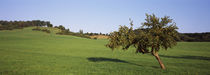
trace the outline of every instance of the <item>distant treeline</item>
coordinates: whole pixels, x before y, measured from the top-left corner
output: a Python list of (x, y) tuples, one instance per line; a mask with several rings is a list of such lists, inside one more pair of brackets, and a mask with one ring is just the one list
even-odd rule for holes
[(106, 34), (99, 32), (101, 33), (96, 33), (88, 32), (83, 34), (91, 36), (96, 35), (100, 35), (109, 36), (109, 34), (107, 32)]
[(210, 42), (210, 32), (206, 32), (204, 33), (179, 33), (179, 35), (180, 39), (177, 41), (181, 41), (194, 42)]
[(45, 29), (42, 29), (38, 27), (31, 29), (34, 31), (42, 31), (47, 33), (51, 33), (50, 30), (43, 28)]
[[(26, 27), (34, 26), (41, 27), (45, 26), (46, 27), (53, 27), (53, 25), (48, 21), (33, 20), (31, 21), (8, 21), (0, 20), (0, 30), (5, 30), (20, 29)], [(179, 36), (181, 38), (176, 40), (178, 41), (194, 42), (210, 42), (210, 32), (206, 32), (204, 33), (179, 33)], [(92, 33), (92, 32), (90, 33), (86, 32), (88, 33), (83, 33), (83, 30), (79, 30), (79, 32), (73, 32), (68, 29), (67, 29), (62, 25), (58, 25), (60, 26), (54, 26), (54, 28), (57, 28), (61, 30), (62, 31), (56, 34), (66, 35), (70, 35), (86, 38), (91, 38), (88, 36), (97, 35), (104, 35), (109, 36), (109, 34), (97, 33)], [(43, 31), (49, 33), (51, 32), (48, 30), (41, 30), (37, 28), (36, 28), (32, 30), (36, 30)]]
[(53, 25), (48, 21), (33, 20), (31, 21), (6, 21), (0, 20), (0, 30), (5, 30), (20, 29), (25, 27), (36, 26), (42, 26), (53, 27)]
[(56, 28), (57, 28), (61, 30), (62, 31), (55, 34), (66, 35), (71, 35), (80, 37), (85, 38), (91, 39), (90, 38), (90, 37), (84, 34), (83, 35), (83, 31), (81, 29), (78, 33), (70, 31), (70, 29), (66, 29), (64, 26), (60, 25), (58, 26), (53, 27)]
[(106, 33), (108, 34), (99, 33), (95, 33), (89, 32), (91, 33), (86, 32), (88, 33), (83, 33), (83, 30), (81, 29), (80, 28), (79, 32), (73, 32), (69, 30), (71, 29), (67, 29), (62, 25), (58, 25), (60, 26), (54, 26), (54, 28), (57, 28), (61, 30), (61, 32), (55, 34), (66, 35), (71, 35), (85, 38), (89, 38), (90, 40), (90, 36), (97, 35), (104, 35), (108, 36), (110, 34)]

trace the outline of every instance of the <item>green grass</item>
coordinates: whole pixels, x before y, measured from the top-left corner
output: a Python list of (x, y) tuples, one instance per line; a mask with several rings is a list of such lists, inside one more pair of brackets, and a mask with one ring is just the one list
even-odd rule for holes
[(18, 75), (27, 74), (27, 75), (31, 74), (38, 75), (36, 74), (49, 75), (109, 75), (151, 75), (155, 74), (160, 75), (205, 75), (210, 74), (209, 69), (210, 71), (210, 42), (179, 42), (177, 46), (167, 51), (163, 50), (159, 52), (161, 58), (167, 69), (165, 70), (161, 70), (157, 61), (154, 57), (149, 54), (135, 54), (135, 50), (136, 49), (132, 48), (126, 51), (118, 50), (113, 51), (108, 48), (107, 49), (104, 45), (109, 41), (105, 40), (94, 40), (71, 36), (61, 35), (54, 35), (58, 30), (50, 28), (50, 30), (54, 32), (49, 34), (39, 31), (32, 31), (32, 27), (28, 27), (30, 28), (20, 29), (9, 31), (8, 30), (0, 31), (0, 75)]

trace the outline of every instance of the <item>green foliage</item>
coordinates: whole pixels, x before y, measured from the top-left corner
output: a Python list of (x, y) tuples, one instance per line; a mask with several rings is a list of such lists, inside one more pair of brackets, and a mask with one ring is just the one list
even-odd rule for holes
[(58, 29), (65, 30), (65, 27), (63, 25), (59, 25), (58, 28)]
[(82, 30), (81, 29), (79, 33), (72, 32), (68, 29), (67, 29), (62, 25), (58, 25), (60, 26), (56, 26), (53, 28), (57, 28), (61, 30), (61, 31), (55, 34), (64, 35), (70, 35), (79, 37), (86, 38), (90, 39), (90, 37), (86, 35), (84, 35)]
[(46, 23), (47, 27), (53, 27), (53, 26), (48, 20)]
[(179, 35), (180, 39), (177, 41), (181, 41), (194, 42), (210, 42), (210, 32), (206, 32), (204, 33), (179, 33)]
[(50, 33), (50, 30), (43, 28), (45, 29), (41, 29), (38, 27), (31, 29), (34, 31), (44, 31), (42, 32)]
[(92, 38), (96, 40), (97, 40), (97, 37)]
[(21, 29), (25, 27), (36, 26), (46, 26), (47, 24), (47, 27), (52, 27), (53, 25), (48, 21), (33, 20), (31, 21), (6, 21), (0, 20), (0, 30), (8, 30), (17, 29)]
[(65, 30), (65, 27), (62, 25), (58, 25), (60, 26), (56, 26), (53, 28), (57, 28), (61, 30)]
[(70, 35), (79, 37), (86, 38), (90, 39), (91, 38), (87, 35), (82, 34), (69, 31), (69, 29), (65, 29), (67, 30), (60, 30), (62, 31), (55, 34), (64, 35)]
[(110, 38), (109, 36), (110, 40), (110, 42), (106, 45), (111, 48), (113, 48), (111, 49), (118, 48), (120, 46), (124, 47), (122, 48), (124, 49), (128, 49), (129, 45), (131, 45), (135, 36), (133, 30), (132, 26), (131, 28), (129, 28), (125, 26), (120, 26), (119, 31), (120, 32), (115, 31), (111, 33), (110, 34)]
[(91, 33), (88, 32), (83, 34), (91, 36), (96, 35), (104, 35), (108, 36), (110, 34), (106, 33), (106, 34), (99, 32), (101, 33), (95, 33), (89, 32)]
[(83, 30), (81, 28), (79, 31), (79, 34), (83, 34)]
[(154, 50), (158, 51), (160, 48), (161, 47), (165, 49), (166, 49), (170, 48), (176, 45), (176, 39), (180, 38), (178, 36), (178, 34), (176, 25), (173, 21), (172, 23), (172, 19), (169, 18), (169, 16), (164, 16), (166, 17), (161, 18), (161, 20), (153, 14), (154, 15), (150, 15), (146, 14), (147, 18), (145, 20), (147, 21), (143, 23), (143, 27), (149, 31), (146, 31), (146, 34), (150, 34), (151, 37), (148, 39), (151, 39), (150, 43), (151, 42), (150, 46), (154, 48), (156, 49)]
[[(116, 48), (120, 46), (122, 46), (123, 49), (127, 49), (131, 46), (134, 45), (132, 46), (136, 47), (136, 52), (144, 53), (155, 52), (159, 51), (161, 47), (167, 50), (167, 49), (172, 47), (176, 45), (176, 39), (180, 38), (178, 36), (178, 34), (176, 25), (168, 16), (162, 17), (164, 18), (159, 18), (154, 15), (155, 14), (151, 15), (146, 14), (146, 22), (142, 23), (142, 27), (139, 28), (135, 30), (134, 31), (132, 27), (133, 25), (132, 20), (130, 24), (132, 26), (129, 28), (126, 26), (120, 26), (119, 30), (117, 31), (112, 32), (110, 35), (110, 42), (106, 45), (112, 49)], [(149, 48), (151, 48), (150, 52), (149, 49)]]
[(50, 30), (46, 29), (42, 29), (43, 33), (44, 32), (50, 33)]

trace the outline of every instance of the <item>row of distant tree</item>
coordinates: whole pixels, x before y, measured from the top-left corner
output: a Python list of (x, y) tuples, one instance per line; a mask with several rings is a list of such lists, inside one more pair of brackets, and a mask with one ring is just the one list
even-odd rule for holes
[(194, 42), (210, 42), (210, 32), (206, 32), (204, 33), (179, 33), (179, 38), (181, 38), (177, 41), (181, 41)]
[[(178, 33), (179, 39), (175, 39), (178, 41), (182, 41), (191, 42), (210, 42), (210, 32), (204, 32), (202, 33)], [(138, 29), (136, 29), (133, 31), (137, 34), (139, 34)], [(143, 29), (143, 31), (144, 31), (144, 30)]]
[(36, 26), (40, 26), (53, 27), (53, 25), (48, 21), (33, 20), (31, 21), (6, 21), (0, 20), (0, 30), (5, 30), (20, 29), (25, 27)]
[(57, 28), (61, 30), (62, 31), (55, 34), (66, 35), (71, 35), (85, 38), (90, 38), (90, 37), (83, 34), (83, 31), (79, 31), (79, 33), (74, 32), (70, 31), (71, 30), (66, 28), (62, 25), (58, 25), (60, 26), (54, 26), (54, 28)]
[(54, 28), (57, 28), (61, 30), (62, 31), (56, 34), (65, 35), (71, 35), (85, 38), (89, 38), (90, 40), (90, 37), (88, 36), (99, 35), (109, 36), (108, 32), (107, 34), (99, 33), (91, 33), (93, 32), (88, 33), (90, 32), (84, 33), (82, 29), (79, 30), (79, 32), (75, 32), (69, 31), (71, 30), (66, 28), (62, 25), (58, 25), (60, 26), (54, 26)]
[(79, 30), (79, 32), (73, 32), (69, 30), (71, 29), (67, 29), (62, 25), (58, 25), (60, 26), (54, 26), (54, 28), (59, 28), (57, 29), (63, 30), (57, 34), (70, 35), (83, 36), (87, 36), (100, 35), (109, 36), (109, 34), (108, 33), (104, 34), (100, 32), (101, 33), (96, 33), (88, 32), (84, 33), (82, 29)]
[(101, 33), (96, 33), (88, 32), (83, 34), (91, 36), (94, 35), (100, 35), (109, 36), (109, 34), (107, 32), (106, 34), (99, 32)]
[[(53, 27), (53, 24), (52, 24), (48, 21), (35, 20), (29, 21), (8, 21), (0, 20), (0, 30), (5, 30), (20, 29), (26, 27), (34, 26), (49, 27)], [(207, 33), (179, 33), (179, 35), (180, 39), (177, 39), (177, 41), (181, 41), (194, 42), (210, 42), (210, 32), (205, 32)], [(79, 32), (75, 32), (69, 31), (71, 30), (66, 28), (62, 25), (58, 25), (60, 26), (54, 26), (54, 28), (57, 28), (61, 30), (62, 31), (56, 34), (68, 35), (72, 35), (81, 37), (90, 38), (86, 36), (99, 35), (104, 35), (109, 36), (109, 34), (98, 33), (86, 32), (88, 33), (83, 33), (83, 30), (79, 30)]]

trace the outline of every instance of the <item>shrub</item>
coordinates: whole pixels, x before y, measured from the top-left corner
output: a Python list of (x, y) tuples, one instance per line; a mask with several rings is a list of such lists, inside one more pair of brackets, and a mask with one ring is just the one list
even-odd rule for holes
[(46, 29), (42, 29), (41, 31), (45, 32), (50, 33), (50, 30)]
[(96, 40), (97, 40), (97, 37), (92, 38)]
[(42, 31), (48, 33), (50, 33), (50, 30), (46, 29), (41, 29), (37, 27), (38, 28), (31, 29), (34, 31)]

